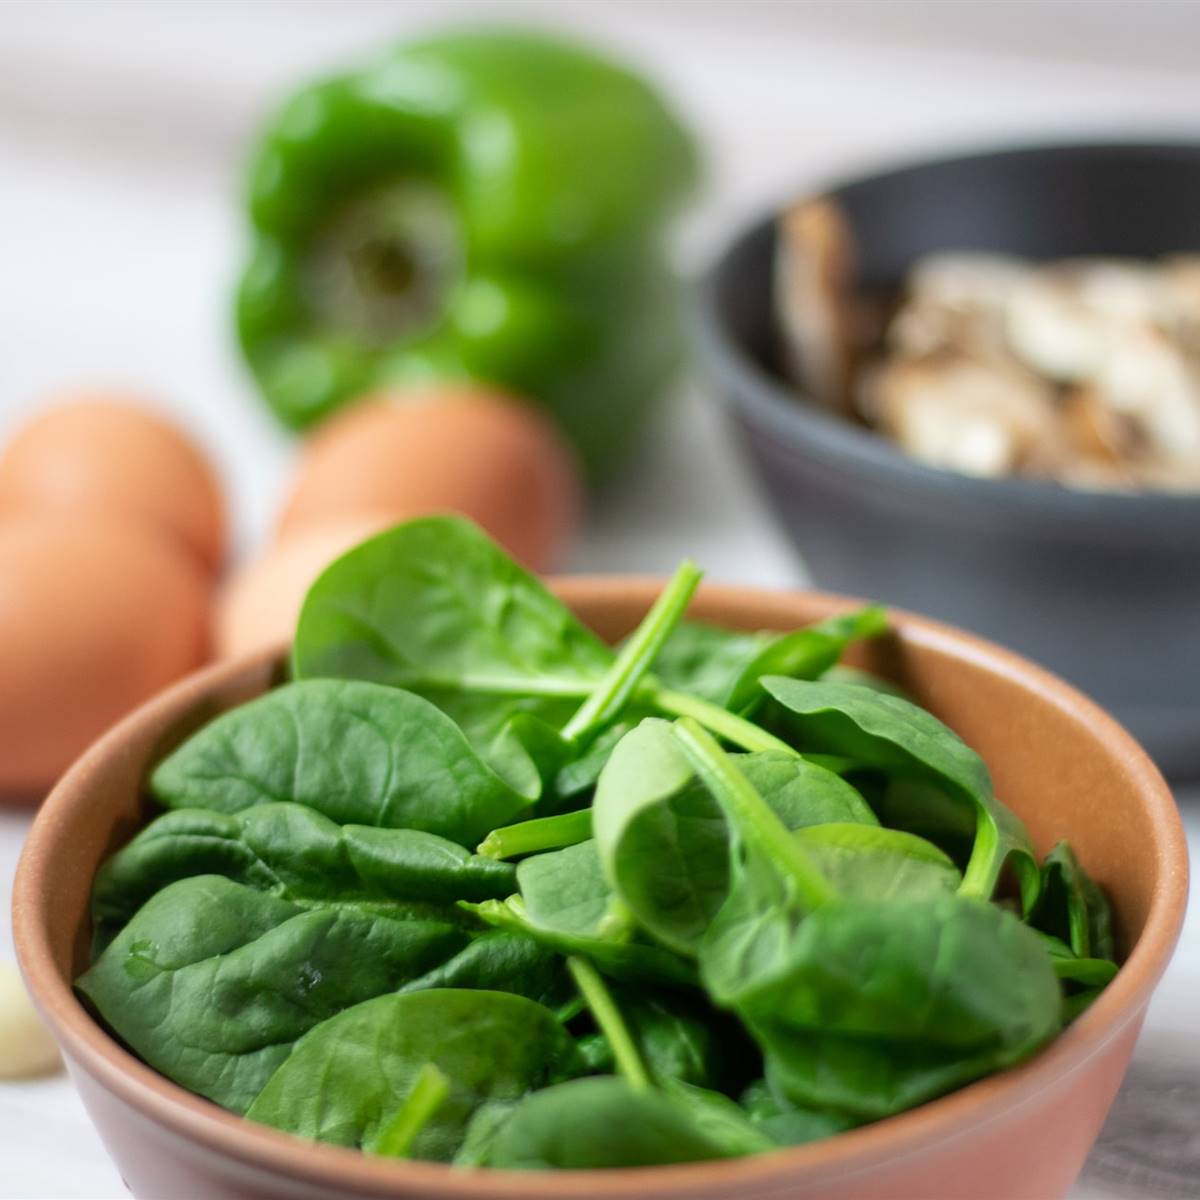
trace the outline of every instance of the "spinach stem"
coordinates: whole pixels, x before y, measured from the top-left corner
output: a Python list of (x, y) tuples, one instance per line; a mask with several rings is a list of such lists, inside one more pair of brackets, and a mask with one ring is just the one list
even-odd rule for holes
[(537, 852), (567, 847), (583, 842), (592, 836), (592, 816), (590, 808), (574, 812), (533, 819), (492, 830), (476, 849), (479, 855), (500, 860)]
[(618, 1072), (635, 1091), (648, 1090), (651, 1086), (651, 1079), (629, 1030), (606, 984), (592, 963), (583, 957), (571, 956), (567, 960), (568, 968), (598, 1026), (612, 1049)]
[(838, 893), (780, 819), (705, 729), (693, 719), (684, 716), (674, 724), (677, 736), (698, 774), (717, 800), (738, 833), (768, 856), (794, 882), (800, 899), (811, 910), (838, 899)]
[(426, 1063), (418, 1071), (411, 1090), (401, 1106), (383, 1128), (374, 1143), (373, 1152), (381, 1156), (407, 1158), (418, 1135), (447, 1097), (449, 1092), (449, 1079), (432, 1063)]
[(691, 560), (684, 560), (632, 635), (625, 643), (603, 678), (563, 728), (562, 737), (574, 741), (603, 726), (620, 712), (649, 669), (658, 653), (682, 617), (702, 576), (700, 569)]
[(974, 844), (958, 892), (961, 895), (990, 901), (998, 883), (1004, 857), (999, 852), (996, 828), (981, 808), (978, 812)]
[(709, 730), (746, 751), (781, 751), (798, 758), (800, 753), (787, 743), (771, 734), (754, 723), (713, 703), (691, 695), (666, 689), (655, 688), (648, 697), (663, 712), (671, 716), (691, 718)]
[(425, 674), (399, 678), (395, 686), (426, 690), (460, 690), (499, 696), (529, 696), (584, 699), (597, 688), (597, 680), (581, 677), (534, 676), (472, 675), (468, 672), (458, 676)]

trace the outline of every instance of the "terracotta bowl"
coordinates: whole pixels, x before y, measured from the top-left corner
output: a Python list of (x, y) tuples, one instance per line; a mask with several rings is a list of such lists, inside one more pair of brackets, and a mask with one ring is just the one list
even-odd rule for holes
[[(647, 1169), (557, 1174), (462, 1172), (435, 1164), (390, 1162), (299, 1140), (241, 1120), (169, 1082), (127, 1052), (82, 1008), (70, 985), (86, 961), (89, 891), (96, 868), (148, 815), (141, 785), (148, 769), (172, 745), (213, 715), (265, 690), (277, 675), (276, 658), (216, 666), (177, 685), (133, 714), (90, 750), (53, 791), (35, 822), (17, 872), (14, 902), (15, 941), (28, 986), (61, 1047), (81, 1096), (134, 1196), (159, 1200), (343, 1200), (384, 1197), (429, 1200), (651, 1200), (819, 1197), (823, 1200), (1051, 1200), (1066, 1194), (1086, 1158), (1122, 1078), (1152, 992), (1168, 961), (1183, 919), (1187, 879), (1186, 843), (1170, 792), (1144, 752), (1109, 716), (1057, 678), (986, 642), (926, 620), (896, 613), (897, 635), (865, 651), (858, 661), (897, 680), (984, 755), (1001, 796), (1024, 817), (1041, 852), (1066, 836), (1112, 897), (1125, 964), (1097, 1003), (1036, 1059), (905, 1114), (822, 1142), (749, 1159)], [(825, 595), (713, 587), (700, 591), (694, 616), (746, 629), (796, 627), (844, 609), (848, 601)], [(659, 589), (653, 580), (577, 579), (558, 582), (558, 591), (603, 637), (618, 638), (635, 624)]]

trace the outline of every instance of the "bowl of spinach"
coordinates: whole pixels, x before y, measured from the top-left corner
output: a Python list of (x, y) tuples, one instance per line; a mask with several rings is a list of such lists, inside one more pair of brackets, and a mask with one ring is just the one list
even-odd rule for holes
[(15, 928), (23, 969), (134, 1195), (535, 1197), (1000, 1196), (1065, 1194), (1098, 1131), (1183, 918), (1187, 853), (1171, 796), (1142, 751), (1107, 716), (1061, 682), (1002, 650), (931, 622), (828, 596), (706, 587), (689, 561), (669, 579), (536, 580), (466, 521), (436, 516), (394, 527), (337, 559), (310, 589), (287, 655), (212, 668), (165, 694), (112, 731), (61, 782), (37, 819), (17, 877)]

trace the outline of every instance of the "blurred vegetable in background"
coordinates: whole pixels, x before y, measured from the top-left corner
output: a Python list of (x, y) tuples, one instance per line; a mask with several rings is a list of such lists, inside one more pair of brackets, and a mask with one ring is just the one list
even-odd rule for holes
[(678, 292), (663, 245), (667, 222), (692, 187), (697, 169), (691, 140), (651, 87), (624, 68), (581, 47), (536, 33), (456, 32), (403, 45), (350, 72), (322, 80), (294, 94), (265, 133), (252, 165), (249, 204), (255, 244), (237, 296), (237, 320), (242, 347), (268, 403), (288, 426), (306, 428), (354, 396), (383, 385), (462, 379), (506, 387), (546, 407), (559, 422), (593, 479), (614, 463), (641, 417), (673, 374), (681, 354)]

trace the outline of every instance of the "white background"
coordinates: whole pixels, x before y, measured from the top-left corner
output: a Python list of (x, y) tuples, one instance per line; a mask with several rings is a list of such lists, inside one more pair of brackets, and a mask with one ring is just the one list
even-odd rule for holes
[[(709, 145), (707, 191), (681, 235), (681, 255), (695, 270), (732, 225), (806, 185), (915, 152), (1061, 136), (1200, 134), (1200, 5), (1142, 1), (964, 3), (864, 0), (801, 3), (560, 0), (557, 4), (372, 3), (296, 0), (257, 3), (9, 2), (0, 4), (0, 434), (53, 392), (81, 382), (132, 386), (188, 424), (218, 461), (230, 496), (239, 553), (246, 554), (263, 538), (281, 494), (292, 449), (258, 405), (232, 346), (228, 298), (241, 252), (240, 172), (249, 132), (289, 83), (407, 31), (477, 15), (565, 25), (607, 44), (656, 73)], [(686, 552), (720, 578), (777, 585), (802, 583), (804, 574), (725, 439), (716, 410), (690, 385), (663, 410), (622, 480), (597, 504), (568, 566), (574, 570), (667, 570)], [(115, 1197), (126, 1194), (64, 1078), (0, 1087), (0, 1198)], [(1200, 987), (1200, 930), (1193, 921), (1153, 1011), (1142, 1055), (1198, 1056), (1192, 1005)], [(0, 882), (6, 891), (28, 817), (0, 813)], [(1077, 1190), (1080, 1199), (1148, 1194), (1114, 1187), (1093, 1171)], [(1194, 848), (1200, 846), (1200, 795), (1181, 797)], [(6, 912), (0, 926), (0, 955), (11, 954)]]

